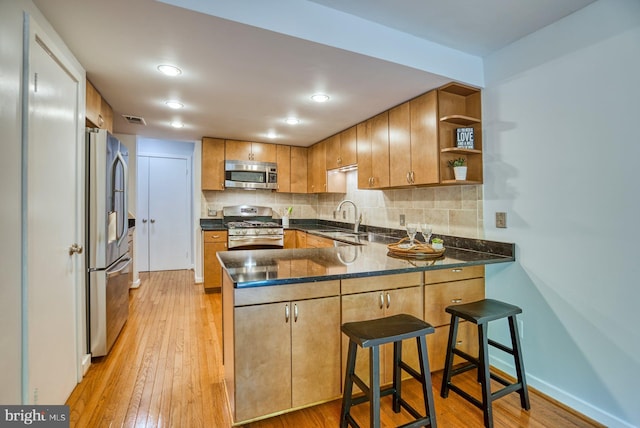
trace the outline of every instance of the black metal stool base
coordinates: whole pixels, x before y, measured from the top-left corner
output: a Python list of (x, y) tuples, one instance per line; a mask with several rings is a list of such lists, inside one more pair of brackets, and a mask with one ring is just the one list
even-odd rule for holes
[[(435, 414), (425, 335), (434, 332), (434, 328), (429, 324), (410, 315), (402, 314), (395, 316), (367, 321), (347, 323), (342, 326), (342, 330), (350, 339), (347, 360), (341, 415), (341, 428), (360, 427), (350, 414), (351, 406), (370, 402), (370, 426), (380, 428), (380, 397), (393, 395), (393, 410), (397, 413), (404, 409), (417, 419), (401, 426), (401, 428), (436, 427)], [(420, 382), (422, 386), (426, 415), (422, 415), (401, 397), (401, 373), (402, 369)], [(387, 343), (394, 343), (394, 361), (393, 384), (389, 387), (380, 389), (380, 369), (379, 346)], [(369, 348), (370, 356), (370, 383), (368, 386), (355, 372), (357, 347)], [(402, 361), (402, 340), (415, 338), (418, 349), (420, 368), (419, 372)], [(354, 383), (364, 392), (364, 396), (352, 397)]]
[[(495, 300), (487, 299), (467, 304), (450, 306), (445, 311), (451, 314), (451, 320), (441, 392), (442, 397), (447, 399), (449, 390), (453, 391), (483, 411), (484, 423), (485, 427), (489, 428), (493, 427), (492, 402), (512, 392), (516, 392), (520, 395), (521, 407), (526, 410), (530, 410), (530, 405), (516, 320), (516, 315), (522, 312), (519, 307)], [(502, 377), (489, 371), (488, 348), (489, 345), (508, 353), (514, 357), (517, 378), (515, 383), (511, 383)], [(458, 323), (461, 318), (477, 325), (478, 330), (479, 356), (476, 358), (456, 348)], [(478, 369), (478, 380), (482, 388), (482, 400), (479, 400), (452, 383), (452, 377), (473, 369)], [(508, 318), (512, 347), (510, 348), (487, 337), (488, 322), (504, 318)], [(455, 354), (468, 362), (464, 365), (453, 369), (453, 360)], [(491, 378), (503, 385), (501, 389), (492, 393), (490, 387)]]

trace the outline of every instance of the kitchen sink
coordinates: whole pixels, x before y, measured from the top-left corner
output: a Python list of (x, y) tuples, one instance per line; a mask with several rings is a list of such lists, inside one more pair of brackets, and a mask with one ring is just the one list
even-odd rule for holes
[(368, 236), (368, 232), (356, 232), (340, 230), (333, 229), (331, 230), (319, 230), (313, 231), (320, 235), (329, 237), (334, 238), (350, 238), (355, 239)]

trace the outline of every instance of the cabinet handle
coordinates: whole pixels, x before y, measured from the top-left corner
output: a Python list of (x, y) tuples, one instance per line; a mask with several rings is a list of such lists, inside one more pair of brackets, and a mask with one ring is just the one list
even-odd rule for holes
[(218, 238), (221, 236), (219, 235), (213, 235), (213, 238)]
[(464, 341), (460, 340), (456, 342), (456, 345), (461, 345), (464, 343), (462, 342)]
[(297, 322), (298, 318), (298, 311), (297, 304), (294, 304), (294, 322)]
[(289, 323), (290, 313), (289, 306), (287, 303), (285, 306), (285, 322)]
[(407, 172), (406, 175), (406, 179), (407, 183), (411, 184), (409, 183), (411, 183), (410, 176), (410, 172)]
[(99, 127), (102, 127), (104, 123), (104, 120), (101, 114), (99, 114), (98, 117), (99, 125), (98, 123)]
[(386, 295), (387, 299), (387, 303), (386, 307), (389, 308), (390, 306), (391, 301), (390, 300), (390, 295), (387, 291)]
[(456, 299), (451, 299), (451, 303), (460, 303), (464, 300), (460, 298), (454, 298)]
[(384, 298), (383, 293), (380, 293), (380, 309), (383, 309), (384, 305)]
[(451, 272), (455, 273), (459, 273), (463, 271), (463, 269), (452, 269)]
[(411, 183), (414, 184), (415, 182), (415, 172), (413, 171), (411, 171)]

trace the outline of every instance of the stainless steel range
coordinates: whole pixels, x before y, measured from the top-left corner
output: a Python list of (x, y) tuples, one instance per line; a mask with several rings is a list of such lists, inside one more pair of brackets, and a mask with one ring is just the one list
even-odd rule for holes
[(274, 221), (272, 217), (273, 212), (271, 208), (245, 205), (223, 207), (223, 221), (228, 230), (228, 250), (255, 249), (282, 249), (284, 245), (284, 233), (282, 225)]

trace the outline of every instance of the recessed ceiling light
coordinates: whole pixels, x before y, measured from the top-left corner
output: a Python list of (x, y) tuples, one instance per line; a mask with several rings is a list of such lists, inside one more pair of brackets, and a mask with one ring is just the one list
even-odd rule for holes
[(170, 76), (177, 76), (181, 74), (182, 70), (177, 67), (170, 65), (165, 65), (167, 64), (163, 65), (158, 65), (157, 69), (164, 74)]
[(164, 103), (169, 107), (173, 109), (179, 109), (184, 107), (184, 103), (183, 105), (181, 102), (174, 100), (169, 100)]
[(300, 123), (300, 120), (294, 117), (289, 117), (285, 119), (285, 123), (289, 124), (290, 125), (296, 125)]
[(178, 121), (174, 121), (170, 123), (171, 126), (175, 128), (183, 128), (184, 126), (185, 125), (181, 122)]
[(267, 134), (267, 138), (274, 139), (278, 136), (277, 135), (274, 131), (269, 131)]
[(311, 96), (311, 99), (316, 102), (321, 103), (328, 101), (330, 98), (328, 95), (320, 93), (319, 93)]

